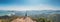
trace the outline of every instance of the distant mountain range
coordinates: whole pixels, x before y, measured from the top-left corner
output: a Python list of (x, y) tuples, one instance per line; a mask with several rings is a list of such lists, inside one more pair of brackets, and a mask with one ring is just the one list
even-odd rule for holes
[[(33, 15), (47, 15), (45, 16), (52, 14), (60, 14), (60, 10), (34, 10), (30, 11), (27, 11), (27, 14), (28, 16)], [(4, 10), (0, 10), (0, 16), (8, 14), (15, 13), (15, 15), (21, 16), (25, 15), (26, 11), (12, 11)]]

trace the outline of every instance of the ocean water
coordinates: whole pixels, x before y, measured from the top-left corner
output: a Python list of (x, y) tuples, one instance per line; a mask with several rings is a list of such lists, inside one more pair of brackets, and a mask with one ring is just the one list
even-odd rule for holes
[(13, 12), (4, 11), (0, 11), (0, 16), (2, 16), (7, 15), (12, 13)]

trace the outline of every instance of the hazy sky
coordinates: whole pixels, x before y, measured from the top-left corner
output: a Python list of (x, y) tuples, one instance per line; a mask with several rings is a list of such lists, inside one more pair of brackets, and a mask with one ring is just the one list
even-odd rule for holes
[(60, 10), (60, 0), (0, 0), (0, 10), (19, 10), (17, 11), (26, 10)]

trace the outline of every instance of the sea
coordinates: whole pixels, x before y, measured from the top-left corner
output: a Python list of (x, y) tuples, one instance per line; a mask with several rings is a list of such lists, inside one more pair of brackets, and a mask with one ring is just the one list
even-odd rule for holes
[(0, 10), (0, 16), (9, 15), (7, 14), (12, 14), (13, 12), (6, 11), (2, 10)]

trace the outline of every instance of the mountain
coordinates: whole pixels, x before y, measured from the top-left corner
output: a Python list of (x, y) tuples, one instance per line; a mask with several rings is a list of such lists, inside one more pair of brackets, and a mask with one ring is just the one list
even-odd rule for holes
[(32, 17), (37, 17), (37, 18), (42, 16), (47, 17), (50, 15), (56, 14), (60, 14), (60, 10), (41, 10), (43, 11), (36, 10), (38, 11), (34, 10), (32, 11), (28, 11), (27, 14)]
[[(36, 17), (42, 16), (46, 16), (47, 18), (48, 15), (55, 14), (60, 14), (60, 10), (30, 10), (32, 11), (27, 11), (27, 14), (29, 16), (38, 16)], [(0, 16), (8, 14), (11, 14), (15, 13), (15, 15), (20, 16), (24, 16), (26, 12), (26, 11), (14, 11), (4, 10), (0, 10)]]
[(34, 15), (38, 14), (36, 15), (41, 14), (52, 14), (57, 13), (55, 14), (60, 14), (60, 10), (43, 10), (41, 11), (30, 11), (26, 12), (28, 13), (29, 16), (29, 14), (32, 15), (32, 14)]

